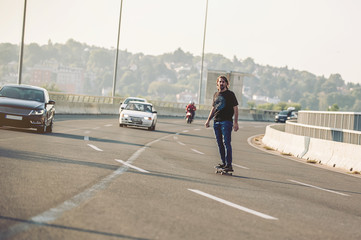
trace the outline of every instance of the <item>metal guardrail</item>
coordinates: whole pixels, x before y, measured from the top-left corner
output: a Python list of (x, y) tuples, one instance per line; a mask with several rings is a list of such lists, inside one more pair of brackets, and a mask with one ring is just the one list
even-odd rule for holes
[(353, 144), (361, 145), (361, 133), (358, 129), (361, 114), (357, 113), (333, 112), (300, 111), (298, 117), (299, 117), (297, 121), (287, 121), (286, 123), (285, 132), (298, 135), (327, 140)]
[(361, 113), (349, 112), (337, 112), (315, 111), (298, 111), (298, 123), (309, 125), (325, 127), (340, 129), (354, 130), (361, 131)]
[[(49, 92), (50, 96), (51, 99), (55, 101), (71, 102), (92, 103), (111, 104), (115, 104), (119, 105), (120, 103), (126, 99), (126, 97), (111, 97), (97, 96), (93, 96), (77, 94), (67, 94), (55, 92)], [(185, 109), (185, 108), (188, 103), (182, 103), (170, 102), (155, 100), (148, 99), (148, 101), (152, 103), (155, 107), (175, 108), (180, 109)], [(197, 110), (210, 110), (212, 106), (206, 105), (197, 105)]]
[(110, 104), (117, 103), (119, 104), (122, 99), (123, 98), (116, 97), (112, 98), (114, 97), (94, 96), (85, 95), (77, 94), (68, 94), (53, 92), (49, 92), (50, 98), (55, 101), (73, 102), (92, 103), (99, 103)]
[[(119, 104), (126, 99), (123, 97), (116, 97), (92, 96), (77, 94), (69, 94), (54, 92), (49, 92), (51, 100), (58, 102), (58, 106), (63, 105), (63, 112), (72, 112), (78, 108), (79, 109), (84, 110), (84, 104), (87, 104), (87, 108), (96, 108), (91, 110), (81, 112), (98, 112), (102, 110), (97, 109), (100, 107), (108, 114), (118, 113)], [(243, 120), (264, 121), (273, 121), (275, 116), (279, 112), (277, 111), (262, 110), (243, 108), (239, 108), (239, 119)], [(148, 101), (152, 103), (156, 110), (161, 110), (164, 114), (176, 115), (183, 114), (188, 103), (184, 103), (170, 102), (148, 99)], [(207, 118), (212, 107), (211, 105), (197, 105), (197, 116), (200, 117)], [(70, 103), (74, 103), (73, 105)]]

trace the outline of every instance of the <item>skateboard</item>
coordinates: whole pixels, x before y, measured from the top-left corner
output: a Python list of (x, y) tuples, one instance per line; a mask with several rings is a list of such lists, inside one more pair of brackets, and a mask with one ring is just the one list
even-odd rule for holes
[(221, 168), (215, 167), (216, 169), (215, 173), (217, 174), (226, 175), (232, 176), (232, 172), (234, 171), (227, 171)]

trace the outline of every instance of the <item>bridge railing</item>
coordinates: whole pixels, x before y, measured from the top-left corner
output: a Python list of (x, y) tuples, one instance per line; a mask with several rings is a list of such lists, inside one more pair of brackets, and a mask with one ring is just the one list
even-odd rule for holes
[[(78, 94), (67, 94), (54, 92), (50, 92), (51, 99), (57, 102), (57, 101), (61, 101), (71, 103), (90, 103), (111, 104), (115, 104), (119, 105), (120, 103), (126, 99), (126, 97), (113, 97), (97, 96), (93, 96)], [(171, 102), (155, 100), (148, 99), (149, 103), (150, 102), (155, 106), (163, 107), (178, 108), (185, 109), (186, 104), (188, 103), (183, 103)], [(208, 105), (197, 105), (197, 109), (202, 110), (210, 110), (210, 106)]]
[(361, 113), (353, 112), (339, 112), (317, 111), (298, 111), (298, 123), (316, 126), (326, 127), (340, 129), (344, 129), (361, 131)]
[(299, 111), (298, 118), (297, 122), (293, 121), (287, 121), (286, 123), (285, 132), (298, 135), (327, 140), (340, 142), (361, 145), (361, 113), (347, 112), (334, 112), (312, 111)]
[(111, 97), (97, 96), (93, 96), (78, 94), (68, 94), (53, 92), (49, 92), (50, 96), (52, 100), (57, 101), (72, 102), (91, 103), (101, 103), (108, 104), (117, 103), (119, 104), (122, 99), (123, 98), (117, 97)]
[[(77, 94), (67, 94), (54, 92), (50, 92), (50, 98), (56, 102), (56, 110), (58, 114), (119, 114), (119, 106), (122, 101), (124, 101), (125, 97), (114, 97), (92, 96)], [(185, 108), (188, 103), (182, 103), (163, 101), (148, 99), (153, 105), (158, 112), (159, 115), (168, 116), (175, 116), (177, 117), (185, 115)], [(264, 121), (274, 121), (274, 118), (278, 111), (259, 110), (254, 109), (239, 108), (239, 120)], [(196, 118), (207, 118), (211, 109), (211, 105), (201, 104), (202, 105), (197, 104)]]

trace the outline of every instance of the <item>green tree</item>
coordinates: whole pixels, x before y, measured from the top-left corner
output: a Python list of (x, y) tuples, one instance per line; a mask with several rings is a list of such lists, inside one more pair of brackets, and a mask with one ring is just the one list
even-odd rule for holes
[(4, 65), (9, 63), (13, 61), (17, 61), (18, 59), (18, 47), (15, 45), (8, 43), (0, 43), (0, 65)]
[(334, 104), (328, 108), (328, 111), (339, 111), (339, 106), (336, 104)]
[(256, 107), (256, 103), (253, 101), (249, 101), (247, 102), (248, 108), (253, 109), (257, 108)]

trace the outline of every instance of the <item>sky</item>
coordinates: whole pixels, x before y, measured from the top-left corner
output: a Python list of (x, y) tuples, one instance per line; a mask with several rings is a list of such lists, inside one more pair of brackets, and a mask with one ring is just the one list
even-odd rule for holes
[[(258, 64), (307, 71), (317, 75), (327, 77), (331, 74), (339, 73), (346, 82), (361, 83), (361, 0), (208, 0), (208, 10), (204, 53), (213, 53), (220, 54), (232, 60), (235, 55), (240, 61), (250, 57)], [(119, 48), (128, 52), (155, 55), (173, 52), (179, 48), (196, 56), (202, 55), (206, 7), (207, 0), (123, 0)], [(64, 43), (69, 39), (90, 45), (108, 48), (116, 48), (121, 0), (27, 0), (25, 32), (25, 43), (47, 44), (49, 39), (54, 43)], [(9, 42), (18, 45), (21, 41), (24, 0), (0, 0), (0, 43)]]

